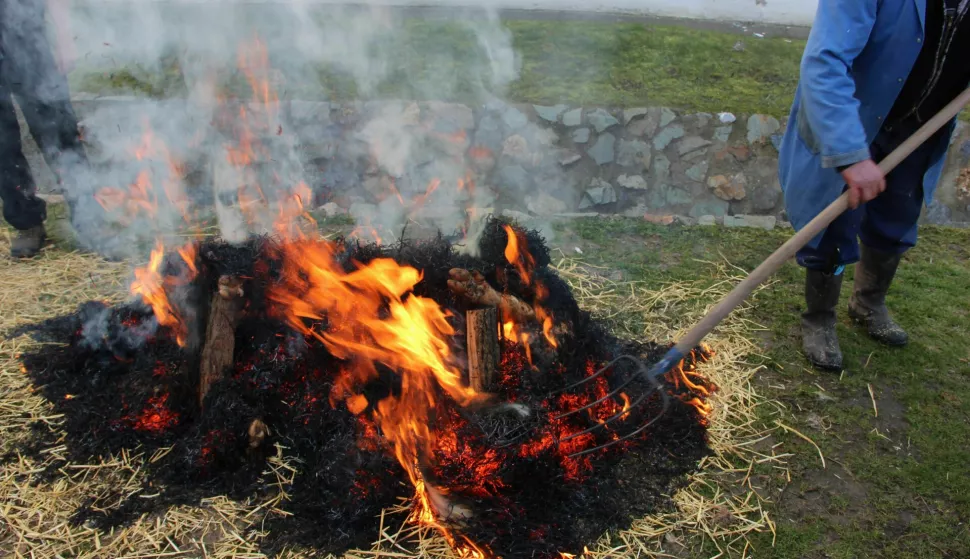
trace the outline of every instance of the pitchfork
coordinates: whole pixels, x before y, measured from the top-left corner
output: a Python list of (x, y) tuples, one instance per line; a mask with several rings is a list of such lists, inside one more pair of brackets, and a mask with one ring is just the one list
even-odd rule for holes
[[(646, 402), (655, 391), (661, 396), (663, 405), (659, 413), (644, 424), (629, 433), (603, 444), (574, 453), (569, 456), (577, 456), (597, 451), (615, 445), (638, 435), (659, 419), (669, 407), (669, 397), (663, 387), (660, 378), (673, 368), (764, 281), (848, 208), (848, 192), (845, 192), (760, 264), (715, 306), (677, 343), (666, 353), (662, 359), (647, 369), (641, 361), (631, 356), (621, 356), (589, 377), (558, 392), (567, 392), (594, 381), (624, 359), (633, 361), (639, 369), (638, 375), (633, 375), (602, 398), (581, 408), (558, 415), (552, 419), (561, 419), (589, 409), (611, 398), (616, 398), (639, 376), (646, 378), (650, 386), (628, 408), (604, 421), (585, 430), (562, 439), (561, 443), (603, 428), (627, 416), (631, 410)], [(962, 110), (970, 101), (970, 88), (963, 92), (879, 163), (879, 168), (886, 175)]]

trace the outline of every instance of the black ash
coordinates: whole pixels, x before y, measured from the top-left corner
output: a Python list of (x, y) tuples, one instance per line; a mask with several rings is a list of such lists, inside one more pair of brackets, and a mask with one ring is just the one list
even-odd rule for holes
[[(196, 248), (194, 279), (178, 289), (178, 305), (196, 309), (188, 325), (188, 341), (180, 348), (171, 327), (160, 326), (150, 307), (140, 302), (114, 307), (88, 302), (75, 313), (30, 327), (32, 336), (52, 342), (22, 356), (31, 379), (64, 417), (70, 461), (87, 462), (124, 449), (140, 448), (148, 455), (167, 446), (173, 449), (147, 468), (145, 498), (110, 495), (89, 502), (74, 515), (75, 522), (106, 530), (176, 504), (197, 504), (203, 498), (224, 494), (239, 500), (274, 493), (276, 480), (265, 476), (266, 458), (281, 446), (300, 468), (281, 507), (292, 514), (255, 520), (270, 533), (261, 543), (268, 554), (289, 546), (308, 546), (329, 554), (370, 545), (377, 534), (381, 510), (414, 495), (407, 474), (388, 451), (372, 418), (373, 406), (356, 415), (329, 400), (342, 363), (320, 343), (276, 318), (268, 292), (280, 281), (282, 251), (272, 239), (257, 239), (240, 247), (209, 240)], [(379, 258), (389, 258), (422, 272), (413, 294), (432, 299), (449, 312), (456, 333), (450, 343), (454, 355), (464, 355), (464, 312), (471, 307), (446, 287), (451, 268), (481, 271), (493, 288), (533, 302), (537, 284), (546, 287), (543, 303), (557, 324), (558, 348), (546, 344), (541, 326), (532, 326), (529, 345), (503, 340), (496, 400), (521, 404), (532, 410), (528, 418), (485, 410), (462, 409), (446, 398), (433, 417), (434, 458), (423, 470), (429, 484), (446, 490), (449, 501), (472, 511), (472, 516), (449, 528), (495, 556), (506, 558), (560, 558), (559, 552), (578, 553), (608, 530), (627, 528), (633, 519), (669, 508), (668, 497), (708, 452), (704, 414), (687, 402), (696, 396), (685, 383), (664, 381), (671, 405), (658, 421), (636, 439), (574, 459), (569, 454), (619, 437), (619, 427), (565, 440), (622, 409), (622, 399), (555, 421), (557, 415), (593, 402), (637, 371), (631, 363), (619, 362), (608, 375), (573, 392), (557, 392), (589, 376), (620, 354), (634, 355), (648, 364), (663, 355), (667, 346), (618, 340), (578, 306), (565, 282), (549, 267), (549, 252), (536, 232), (518, 230), (535, 262), (534, 278), (524, 282), (504, 256), (509, 237), (502, 221), (489, 220), (477, 258), (461, 254), (443, 237), (384, 246), (340, 240), (339, 260), (348, 272)], [(246, 306), (236, 333), (234, 367), (209, 393), (201, 410), (197, 401), (199, 348), (208, 301), (221, 275), (243, 278)], [(402, 380), (395, 371), (378, 365), (379, 377), (362, 389), (368, 403), (399, 394)], [(639, 426), (659, 413), (663, 404), (659, 395), (630, 410), (622, 423)], [(251, 449), (247, 429), (258, 418), (270, 428), (267, 442)], [(186, 262), (170, 254), (161, 269), (165, 275), (185, 277)], [(26, 452), (39, 452), (52, 434), (37, 426), (38, 438)], [(627, 387), (630, 398), (650, 387), (638, 380)], [(706, 357), (697, 350), (683, 366), (688, 371)], [(52, 464), (47, 476), (54, 477), (60, 464)]]

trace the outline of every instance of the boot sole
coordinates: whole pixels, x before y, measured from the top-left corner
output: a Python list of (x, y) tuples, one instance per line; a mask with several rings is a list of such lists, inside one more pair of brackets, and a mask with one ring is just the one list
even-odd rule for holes
[(46, 238), (42, 243), (40, 247), (35, 250), (24, 250), (20, 251), (10, 250), (10, 258), (18, 260), (24, 260), (33, 258), (39, 255), (42, 251), (48, 244), (48, 240)]
[(842, 364), (835, 365), (819, 363), (814, 361), (806, 356), (806, 359), (814, 368), (828, 372), (839, 372), (843, 370)]
[(908, 345), (908, 340), (904, 342), (894, 342), (871, 334), (869, 330), (869, 323), (867, 318), (861, 316), (850, 309), (848, 313), (851, 320), (859, 326), (865, 329), (868, 337), (888, 347), (900, 348)]

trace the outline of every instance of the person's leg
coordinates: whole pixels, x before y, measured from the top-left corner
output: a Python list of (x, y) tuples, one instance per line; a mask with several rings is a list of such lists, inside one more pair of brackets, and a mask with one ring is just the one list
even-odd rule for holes
[[(917, 243), (917, 224), (923, 205), (923, 179), (930, 162), (936, 141), (930, 140), (897, 166), (887, 177), (887, 190), (866, 205), (859, 236), (862, 243), (861, 259), (856, 269), (853, 293), (849, 303), (849, 313), (852, 318), (866, 326), (870, 337), (888, 345), (899, 346), (908, 343), (908, 335), (890, 316), (885, 303), (887, 293), (896, 273), (902, 255)], [(890, 143), (886, 148), (893, 147)]]
[(3, 219), (18, 231), (11, 245), (11, 255), (15, 257), (29, 257), (35, 255), (42, 247), (46, 238), (43, 226), (46, 215), (46, 202), (36, 196), (34, 183), (28, 163), (23, 153), (20, 138), (20, 130), (11, 96), (3, 81), (2, 61), (0, 64), (0, 197), (3, 203)]
[(71, 104), (68, 83), (57, 67), (47, 36), (42, 2), (18, 0), (2, 0), (20, 3), (22, 8), (6, 14), (0, 39), (3, 43), (8, 84), (22, 111), (30, 131), (59, 182), (70, 209), (72, 224), (77, 234), (77, 239), (83, 247), (94, 250), (109, 258), (114, 258), (106, 246), (115, 239), (103, 232), (103, 213), (95, 200), (93, 174), (80, 135), (77, 118)]
[(808, 360), (814, 365), (822, 369), (839, 370), (842, 366), (842, 356), (836, 332), (836, 310), (841, 290), (844, 266), (859, 260), (857, 237), (862, 214), (861, 209), (848, 211), (840, 216), (826, 229), (818, 246), (814, 248), (803, 248), (796, 255), (797, 262), (806, 269), (805, 292), (806, 309), (802, 316), (803, 349)]
[(46, 22), (42, 2), (18, 0), (6, 0), (21, 6), (4, 16), (6, 20), (3, 24), (3, 44), (8, 85), (23, 113), (31, 134), (36, 141), (49, 165), (62, 183), (70, 181), (75, 166), (87, 166), (87, 159), (81, 142), (77, 119), (70, 101), (70, 93), (66, 78), (57, 67), (46, 33)]

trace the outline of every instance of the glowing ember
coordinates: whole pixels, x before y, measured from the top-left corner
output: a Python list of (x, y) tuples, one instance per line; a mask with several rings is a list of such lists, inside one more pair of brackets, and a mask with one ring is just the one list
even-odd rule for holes
[(163, 394), (149, 399), (145, 407), (135, 420), (133, 427), (135, 430), (159, 434), (169, 429), (178, 423), (179, 418), (177, 414), (168, 409), (167, 404), (168, 398), (168, 394)]

